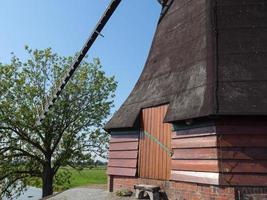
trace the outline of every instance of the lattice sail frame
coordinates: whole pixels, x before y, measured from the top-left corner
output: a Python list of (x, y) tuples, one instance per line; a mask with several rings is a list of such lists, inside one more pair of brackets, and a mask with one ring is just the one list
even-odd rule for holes
[(37, 110), (37, 115), (36, 125), (40, 125), (42, 120), (44, 120), (46, 115), (49, 110), (53, 105), (58, 98), (64, 88), (79, 66), (81, 62), (100, 34), (100, 36), (104, 36), (101, 33), (101, 32), (121, 2), (121, 0), (112, 0), (102, 16), (83, 47), (79, 53), (76, 57), (74, 61), (71, 65), (56, 82), (54, 85), (51, 89), (49, 93), (43, 100), (41, 104)]

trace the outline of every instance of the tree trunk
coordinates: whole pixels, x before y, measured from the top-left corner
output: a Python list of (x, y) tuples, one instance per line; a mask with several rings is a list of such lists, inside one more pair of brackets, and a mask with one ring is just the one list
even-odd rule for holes
[(53, 194), (53, 180), (54, 174), (52, 169), (51, 168), (50, 163), (49, 165), (45, 165), (43, 171), (42, 184), (43, 182), (42, 189), (42, 197), (45, 197)]

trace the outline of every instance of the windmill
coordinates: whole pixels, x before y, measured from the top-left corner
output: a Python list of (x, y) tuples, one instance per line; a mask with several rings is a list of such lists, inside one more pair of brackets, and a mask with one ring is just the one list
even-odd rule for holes
[[(121, 0), (112, 0), (97, 24), (82, 48), (74, 60), (74, 61), (54, 84), (46, 96), (41, 103), (41, 104), (37, 110), (38, 114), (37, 118), (36, 123), (37, 126), (41, 124), (42, 120), (44, 120), (46, 115), (57, 99), (68, 82), (74, 74), (77, 69), (89, 50), (92, 46), (98, 37), (98, 36), (102, 36), (101, 32), (121, 2)], [(162, 6), (163, 8), (166, 7), (168, 0), (158, 0), (158, 1)]]

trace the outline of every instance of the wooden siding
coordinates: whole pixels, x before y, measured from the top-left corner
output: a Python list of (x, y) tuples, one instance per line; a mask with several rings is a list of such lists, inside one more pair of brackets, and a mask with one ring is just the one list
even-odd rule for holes
[(188, 171), (172, 170), (171, 173), (171, 180), (174, 180), (186, 182), (190, 182), (206, 184), (215, 185), (219, 185), (219, 173), (207, 172), (196, 172)]
[[(215, 125), (211, 127), (201, 128), (202, 129), (195, 128), (177, 131), (172, 133), (172, 147), (174, 150), (174, 154), (172, 158), (172, 171), (171, 180), (213, 184), (239, 186), (267, 186), (267, 125), (267, 120), (263, 118), (261, 119), (255, 120), (251, 117), (251, 121), (247, 119), (226, 118), (222, 119), (217, 119)], [(199, 134), (196, 133), (199, 130)]]
[(219, 184), (219, 165), (217, 143), (216, 126), (208, 126), (210, 127), (195, 128), (184, 130), (180, 130), (172, 132), (172, 146), (174, 154), (172, 158), (171, 165), (172, 170), (171, 174), (171, 180), (202, 183), (207, 184)]
[(256, 120), (252, 117), (249, 119), (237, 119), (235, 118), (218, 120), (216, 126), (218, 137), (218, 154), (220, 161), (220, 171), (224, 173), (221, 174), (221, 179), (220, 183), (224, 185), (256, 186), (267, 186), (267, 118), (259, 118)]
[(128, 176), (132, 177), (136, 176), (137, 169), (138, 147), (139, 135), (139, 131), (128, 131), (120, 132), (122, 131), (118, 131), (116, 132), (112, 132), (111, 135), (109, 151), (109, 158), (107, 174), (112, 175)]
[[(169, 180), (170, 176), (170, 172), (171, 160), (170, 156), (156, 143), (146, 136), (144, 135), (143, 131), (141, 131), (139, 155), (139, 176), (142, 178), (151, 178), (161, 180)], [(155, 107), (144, 109), (142, 111), (142, 129), (152, 135), (156, 138), (162, 143), (170, 149), (171, 147), (171, 128), (170, 124), (163, 123), (164, 117), (167, 111), (168, 105), (163, 106)]]

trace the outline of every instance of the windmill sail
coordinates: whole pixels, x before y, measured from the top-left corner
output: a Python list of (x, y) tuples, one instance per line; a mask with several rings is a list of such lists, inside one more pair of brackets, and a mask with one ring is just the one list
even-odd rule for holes
[(55, 84), (51, 89), (49, 93), (43, 101), (38, 109), (38, 114), (37, 118), (36, 125), (39, 125), (43, 119), (44, 119), (46, 114), (53, 105), (70, 79), (72, 77), (79, 66), (79, 65), (99, 35), (102, 37), (101, 32), (112, 15), (115, 11), (119, 4), (120, 4), (121, 0), (112, 0), (102, 16), (83, 47), (79, 53), (76, 57), (74, 61), (70, 66), (55, 83)]

